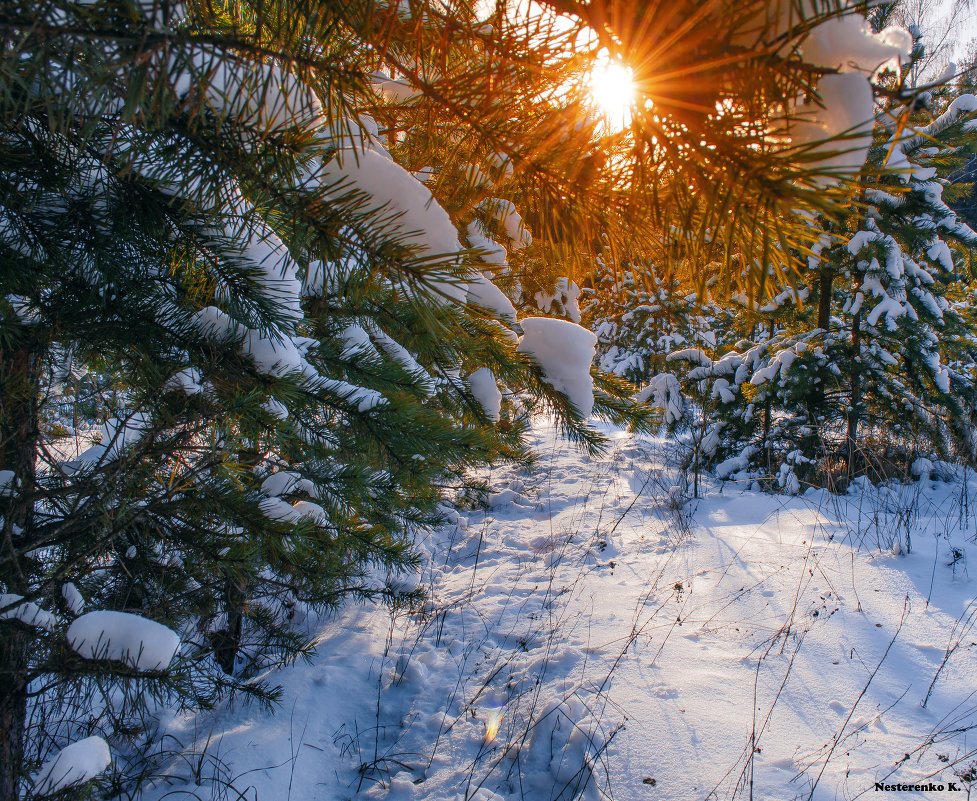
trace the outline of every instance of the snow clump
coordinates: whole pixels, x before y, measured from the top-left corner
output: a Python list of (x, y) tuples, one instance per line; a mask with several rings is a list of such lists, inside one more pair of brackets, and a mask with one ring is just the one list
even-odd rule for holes
[(111, 755), (108, 745), (104, 739), (98, 736), (92, 736), (70, 744), (45, 762), (33, 784), (32, 793), (39, 796), (55, 794), (68, 788), (91, 780), (104, 771), (111, 763)]
[(89, 659), (109, 659), (123, 662), (138, 670), (164, 670), (169, 666), (179, 645), (179, 636), (166, 626), (136, 614), (101, 610), (80, 615), (68, 628), (66, 636), (71, 647), (82, 656)]
[(472, 393), (481, 405), (487, 417), (496, 423), (500, 418), (502, 395), (498, 388), (494, 374), (489, 368), (483, 367), (473, 372), (468, 378), (468, 383)]
[(892, 26), (876, 34), (862, 14), (843, 13), (826, 20), (815, 26), (800, 45), (804, 62), (838, 72), (822, 76), (818, 84), (819, 101), (800, 105), (794, 110), (801, 120), (793, 123), (791, 134), (793, 143), (820, 155), (820, 167), (830, 174), (819, 181), (822, 185), (829, 185), (846, 176), (858, 172), (867, 156), (875, 119), (874, 98), (870, 78), (872, 73), (893, 63), (897, 65), (909, 57), (912, 51), (912, 36), (905, 30)]
[(589, 417), (593, 411), (594, 402), (593, 381), (590, 371), (596, 349), (597, 337), (590, 331), (574, 323), (559, 319), (534, 317), (520, 320), (524, 333), (520, 340), (517, 351), (531, 355), (543, 370), (544, 378), (554, 389), (565, 394), (582, 417)]
[(0, 610), (12, 604), (17, 603), (14, 607), (0, 613), (0, 620), (7, 619), (17, 620), (24, 624), (52, 631), (57, 623), (57, 617), (50, 612), (41, 608), (34, 602), (22, 600), (23, 596), (15, 594), (0, 594)]

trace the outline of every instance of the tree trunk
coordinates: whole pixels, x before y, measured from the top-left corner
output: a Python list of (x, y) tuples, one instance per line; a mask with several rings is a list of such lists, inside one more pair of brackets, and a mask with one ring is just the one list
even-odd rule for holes
[[(769, 439), (769, 435), (771, 426), (772, 408), (772, 399), (769, 393), (764, 403), (764, 410), (762, 426), (762, 445), (765, 455), (768, 476), (772, 474), (772, 454)], [(768, 339), (772, 339), (775, 333), (775, 324), (773, 319), (769, 320)]]
[[(807, 413), (811, 434), (802, 440), (801, 447), (806, 457), (817, 460), (823, 452), (823, 439), (820, 427), (822, 414), (824, 407), (824, 388), (822, 384), (814, 382), (813, 377), (805, 394), (806, 398)], [(830, 326), (832, 291), (834, 272), (829, 269), (819, 270), (818, 289), (819, 293), (817, 327), (827, 332)]]
[[(38, 413), (40, 393), (40, 344), (29, 335), (6, 349), (0, 348), (0, 470), (12, 470), (11, 494), (0, 497), (0, 514), (3, 518), (2, 547), (0, 554), (0, 584), (8, 592), (24, 595), (30, 591), (30, 565), (21, 555), (31, 540), (35, 499), (37, 442), (39, 436)], [(29, 652), (34, 634), (17, 621), (0, 622), (0, 801), (16, 801), (19, 797), (18, 786), (26, 773), (24, 763), (29, 673)]]
[(857, 450), (857, 431), (859, 419), (859, 408), (861, 400), (861, 387), (860, 348), (861, 332), (860, 327), (861, 309), (853, 316), (852, 325), (852, 356), (850, 408), (848, 413), (846, 445), (847, 459), (847, 472), (850, 480), (854, 471), (854, 462)]
[(18, 785), (21, 779), (25, 777), (24, 762), (25, 733), (27, 713), (28, 662), (27, 655), (32, 635), (21, 623), (0, 623), (0, 801), (16, 801), (20, 797)]
[[(224, 629), (212, 634), (212, 642), (216, 661), (227, 675), (232, 675), (237, 654), (240, 648), (242, 633), (248, 598), (248, 582), (246, 576), (235, 576), (231, 571), (223, 570), (224, 584), (224, 609), (226, 617), (226, 625)], [(241, 465), (250, 471), (261, 462), (263, 452), (256, 444), (239, 449), (238, 454)]]
[(828, 330), (830, 325), (831, 297), (832, 286), (834, 275), (832, 271), (825, 269), (820, 272), (819, 289), (818, 327), (826, 331)]
[(237, 654), (240, 647), (247, 593), (246, 582), (227, 576), (225, 584), (225, 607), (227, 622), (225, 630), (216, 633), (214, 639), (214, 647), (215, 657), (222, 670), (228, 675), (232, 675)]

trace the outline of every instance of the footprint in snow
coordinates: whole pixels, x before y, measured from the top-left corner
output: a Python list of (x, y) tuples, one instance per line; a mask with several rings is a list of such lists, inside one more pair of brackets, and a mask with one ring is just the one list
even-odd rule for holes
[(916, 649), (924, 656), (933, 660), (942, 660), (946, 653), (946, 649), (932, 646), (922, 645), (916, 645)]
[(486, 499), (487, 507), (492, 510), (511, 505), (525, 507), (530, 507), (534, 506), (533, 502), (521, 494), (516, 492), (511, 489), (505, 489), (499, 492), (490, 494)]

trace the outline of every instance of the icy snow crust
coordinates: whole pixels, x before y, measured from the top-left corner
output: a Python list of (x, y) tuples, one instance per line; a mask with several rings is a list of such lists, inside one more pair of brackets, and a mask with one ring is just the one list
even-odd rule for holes
[[(496, 491), (487, 510), (445, 510), (449, 523), (420, 544), (429, 559), (420, 578), (431, 599), (422, 609), (391, 615), (380, 607), (356, 606), (308, 625), (319, 646), (314, 661), (277, 672), (285, 693), (277, 715), (227, 706), (192, 718), (172, 718), (165, 728), (182, 742), (218, 751), (226, 775), (237, 776), (260, 799), (374, 799), (378, 801), (437, 801), (569, 798), (576, 789), (595, 801), (604, 790), (619, 801), (730, 799), (754, 798), (828, 801), (873, 795), (874, 783), (957, 782), (973, 744), (965, 730), (977, 722), (977, 669), (972, 656), (975, 584), (967, 569), (975, 554), (974, 475), (966, 483), (947, 465), (919, 466), (920, 482), (856, 490), (842, 498), (817, 491), (790, 497), (756, 493), (703, 478), (699, 501), (687, 501), (675, 477), (673, 444), (609, 429), (613, 447), (606, 458), (589, 461), (547, 425), (538, 425), (533, 446), (542, 457), (527, 473), (496, 469), (484, 475)], [(147, 800), (185, 790), (201, 793), (183, 758), (174, 758), (168, 779)], [(900, 525), (908, 508), (917, 510), (911, 530)], [(906, 792), (899, 799), (933, 799), (934, 794)], [(930, 481), (930, 473), (952, 476), (949, 484)]]

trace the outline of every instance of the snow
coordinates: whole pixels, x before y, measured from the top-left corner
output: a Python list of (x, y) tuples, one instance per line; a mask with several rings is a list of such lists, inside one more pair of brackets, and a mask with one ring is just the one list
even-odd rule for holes
[(498, 287), (483, 275), (477, 273), (468, 284), (467, 295), (467, 301), (492, 310), (501, 319), (514, 322), (516, 318), (516, 311), (511, 301)]
[(411, 353), (371, 321), (367, 326), (372, 339), (396, 362), (400, 364), (412, 377), (416, 383), (417, 387), (423, 391), (429, 397), (434, 393), (435, 387), (434, 379), (430, 375), (416, 360)]
[(934, 466), (932, 461), (921, 456), (914, 461), (910, 468), (910, 473), (921, 480), (925, 479), (929, 479), (934, 469)]
[(315, 503), (306, 501), (298, 501), (293, 505), (275, 496), (262, 499), (258, 505), (262, 513), (269, 519), (279, 522), (299, 523), (310, 521), (324, 527), (329, 523), (328, 515), (322, 507)]
[(851, 255), (857, 255), (867, 246), (871, 243), (882, 240), (883, 236), (880, 232), (862, 230), (855, 233), (849, 240), (847, 248)]
[(977, 112), (977, 97), (971, 94), (960, 94), (950, 103), (945, 112), (924, 128), (920, 129), (920, 133), (924, 136), (931, 137), (935, 136), (958, 121), (962, 115)]
[[(544, 420), (538, 420), (531, 443), (541, 458), (528, 469), (498, 466), (482, 471), (502, 503), (445, 515), (451, 522), (418, 543), (427, 563), (416, 579), (426, 590), (425, 606), (409, 612), (357, 605), (309, 623), (317, 655), (273, 674), (284, 691), (278, 714), (223, 703), (215, 711), (171, 718), (166, 728), (188, 751), (174, 755), (165, 781), (142, 796), (151, 801), (176, 793), (206, 794), (226, 776), (245, 776), (250, 797), (307, 799), (356, 798), (366, 801), (545, 799), (562, 798), (691, 801), (748, 797), (824, 801), (873, 795), (875, 783), (957, 782), (969, 765), (977, 667), (968, 650), (974, 583), (967, 566), (975, 559), (974, 476), (950, 467), (952, 481), (853, 487), (847, 496), (801, 486), (799, 495), (770, 495), (700, 477), (700, 498), (685, 490), (672, 441), (605, 428), (612, 445), (607, 458), (584, 458)], [(197, 776), (187, 757), (208, 743), (221, 760), (221, 774)], [(908, 791), (898, 797), (922, 801), (934, 794)], [(916, 510), (907, 542), (906, 510)]]
[(258, 371), (268, 376), (281, 377), (294, 373), (300, 374), (305, 380), (311, 382), (318, 378), (318, 372), (304, 357), (298, 346), (291, 338), (277, 334), (263, 334), (257, 330), (247, 329), (241, 345), (241, 351), (252, 358)]
[(590, 371), (596, 350), (597, 338), (592, 332), (572, 322), (550, 318), (525, 318), (519, 322), (525, 334), (519, 340), (518, 352), (529, 354), (542, 368), (545, 380), (558, 391), (564, 393), (578, 412), (585, 418), (591, 415), (594, 405), (593, 382)]
[(261, 487), (261, 492), (270, 497), (278, 497), (291, 493), (304, 492), (314, 498), (318, 497), (317, 490), (313, 482), (292, 471), (280, 471), (270, 475), (263, 480)]
[(356, 386), (343, 381), (330, 379), (323, 379), (318, 383), (321, 388), (332, 392), (351, 405), (356, 407), (359, 412), (364, 413), (378, 407), (386, 405), (387, 401), (378, 391)]
[(893, 25), (876, 34), (872, 33), (870, 25), (860, 14), (847, 14), (829, 19), (817, 25), (801, 45), (801, 52), (805, 61), (815, 65), (844, 72), (874, 72), (880, 65), (893, 61), (897, 64), (910, 56), (912, 49), (912, 36), (906, 31)]
[(389, 79), (380, 82), (375, 85), (376, 90), (381, 94), (386, 102), (398, 104), (404, 104), (423, 96), (420, 91), (405, 81), (397, 79)]
[(821, 185), (829, 185), (839, 179), (857, 173), (864, 164), (872, 141), (872, 130), (874, 126), (874, 99), (871, 85), (867, 77), (857, 72), (824, 75), (817, 84), (821, 102), (798, 105), (796, 113), (800, 119), (794, 123), (791, 133), (793, 143), (804, 151), (819, 155), (817, 167), (829, 174), (820, 180)]
[[(922, 146), (956, 123), (965, 115), (977, 112), (977, 97), (970, 94), (962, 94), (955, 98), (943, 113), (928, 125), (917, 129), (907, 125), (900, 133), (898, 129), (887, 145), (891, 150), (887, 163), (890, 168), (902, 171), (901, 179), (906, 183), (910, 177), (923, 181), (928, 180), (936, 173), (931, 169), (910, 163), (906, 152), (918, 149), (925, 150)], [(965, 123), (965, 129), (972, 124), (972, 120)], [(937, 185), (938, 193), (942, 193), (942, 186)]]
[(533, 503), (520, 492), (512, 488), (507, 488), (498, 492), (489, 494), (486, 500), (486, 507), (491, 510), (509, 506), (514, 504), (532, 508)]
[[(389, 155), (372, 146), (355, 145), (323, 165), (318, 177), (325, 186), (334, 186), (337, 192), (354, 191), (361, 193), (362, 210), (377, 212), (385, 222), (384, 229), (386, 234), (415, 249), (418, 258), (428, 260), (456, 259), (461, 248), (457, 232), (448, 214), (436, 201), (428, 188), (408, 171), (390, 159)], [(446, 297), (460, 303), (465, 301), (466, 292), (464, 285), (448, 280), (432, 280), (431, 286)]]
[(924, 351), (920, 354), (931, 371), (933, 380), (942, 393), (949, 394), (951, 390), (950, 379), (950, 373), (941, 363), (940, 357), (938, 353), (930, 351)]
[(562, 312), (573, 322), (579, 324), (581, 320), (581, 313), (578, 301), (581, 291), (577, 284), (565, 277), (557, 280), (554, 293), (539, 291), (534, 296), (538, 309), (543, 312), (549, 314), (554, 303), (558, 305)]
[(686, 361), (701, 365), (712, 365), (712, 360), (705, 352), (698, 348), (689, 348), (671, 352), (666, 359), (669, 361)]
[(108, 768), (111, 763), (111, 754), (108, 745), (104, 739), (98, 736), (91, 736), (68, 745), (44, 763), (33, 783), (32, 792), (38, 796), (51, 795), (91, 780)]
[(323, 507), (313, 502), (307, 501), (297, 501), (292, 508), (297, 520), (302, 521), (306, 520), (311, 521), (320, 526), (324, 527), (329, 524), (329, 519), (327, 514)]
[(380, 355), (369, 336), (362, 326), (356, 324), (352, 324), (343, 329), (340, 335), (345, 342), (345, 347), (342, 354), (343, 358), (368, 354), (378, 358)]
[(728, 380), (724, 378), (719, 378), (714, 382), (711, 390), (710, 397), (715, 400), (719, 400), (723, 403), (731, 403), (735, 401), (735, 394), (730, 385)]
[(270, 398), (262, 403), (262, 409), (271, 415), (281, 420), (286, 420), (289, 416), (289, 411), (285, 405), (273, 398)]
[(123, 420), (113, 419), (108, 421), (100, 426), (94, 436), (98, 442), (79, 454), (75, 459), (65, 463), (64, 467), (69, 471), (88, 465), (115, 460), (123, 456), (126, 450), (138, 444), (151, 426), (151, 421), (147, 413), (135, 412)]
[(759, 386), (773, 379), (779, 374), (782, 379), (786, 378), (788, 371), (795, 360), (808, 349), (805, 342), (799, 342), (776, 352), (767, 366), (756, 371), (752, 377), (750, 383), (755, 386)]
[(25, 323), (35, 323), (39, 322), (43, 319), (32, 305), (29, 299), (24, 296), (16, 294), (8, 294), (6, 297), (18, 319)]
[(218, 341), (239, 340), (241, 352), (252, 358), (257, 372), (274, 377), (283, 377), (291, 374), (300, 376), (306, 384), (322, 383), (317, 371), (305, 358), (304, 352), (310, 341), (303, 337), (294, 337), (280, 331), (261, 332), (247, 327), (236, 321), (224, 311), (214, 306), (208, 306), (195, 313), (193, 319), (195, 327), (202, 335), (214, 338)]
[(477, 163), (466, 162), (461, 166), (461, 174), (466, 185), (476, 188), (486, 188), (490, 190), (494, 188), (494, 184), (490, 178), (482, 170)]
[(32, 601), (22, 601), (23, 596), (16, 594), (0, 594), (0, 610), (16, 603), (17, 605), (0, 613), (0, 620), (17, 620), (27, 625), (44, 629), (48, 631), (53, 631), (58, 621), (57, 617), (49, 611), (43, 609)]
[(62, 586), (62, 595), (68, 608), (73, 614), (78, 615), (83, 613), (85, 605), (84, 599), (74, 583), (68, 582)]
[(203, 391), (202, 378), (201, 372), (196, 367), (190, 367), (181, 370), (174, 374), (164, 385), (164, 390), (181, 391), (188, 396), (199, 394)]
[(663, 412), (663, 423), (668, 424), (678, 423), (685, 413), (686, 403), (677, 377), (671, 373), (661, 373), (652, 377), (648, 385), (637, 392), (634, 396), (634, 400), (639, 403), (645, 403)]
[[(290, 73), (283, 71), (274, 63), (257, 64), (253, 61), (236, 61), (226, 56), (201, 52), (196, 59), (196, 68), (205, 72), (207, 83), (206, 95), (208, 103), (223, 116), (234, 118), (268, 134), (299, 125), (314, 127), (322, 124), (324, 120), (322, 109), (313, 89)], [(175, 83), (178, 95), (194, 91), (198, 76), (185, 72)]]
[(489, 368), (483, 367), (473, 372), (467, 380), (472, 393), (476, 398), (490, 420), (497, 422), (500, 418), (502, 395), (498, 388), (495, 376)]
[[(771, 298), (769, 302), (758, 308), (760, 312), (768, 313), (778, 309), (788, 302), (801, 303), (806, 302), (810, 294), (810, 290), (806, 287), (796, 289), (789, 287)], [(819, 241), (813, 245), (812, 250), (815, 255), (808, 257), (808, 269), (815, 269), (820, 262), (820, 255), (823, 249), (830, 241), (823, 235)]]
[(520, 250), (532, 244), (532, 235), (524, 225), (523, 221), (514, 204), (508, 200), (496, 198), (491, 198), (482, 202), (478, 208), (487, 212), (491, 219), (499, 221), (510, 241), (510, 249), (515, 250)]
[(108, 659), (121, 661), (139, 670), (165, 670), (173, 659), (180, 642), (178, 635), (166, 626), (133, 613), (100, 610), (86, 613), (75, 619), (67, 629), (66, 638), (70, 646), (78, 653), (87, 659)]
[(753, 446), (749, 446), (739, 455), (730, 457), (720, 463), (714, 468), (714, 472), (717, 478), (722, 479), (727, 479), (734, 474), (747, 468), (750, 457), (757, 451)]
[(293, 323), (302, 318), (301, 299), (301, 283), (297, 276), (297, 268), (286, 247), (279, 237), (263, 222), (259, 221), (256, 231), (250, 232), (240, 255), (261, 268), (256, 277), (256, 282), (264, 291), (265, 296), (278, 307), (278, 311), (286, 316)]
[[(874, 123), (874, 98), (869, 76), (878, 69), (899, 64), (908, 58), (912, 51), (912, 37), (906, 30), (891, 26), (876, 34), (862, 15), (848, 12), (831, 17), (815, 26), (800, 45), (801, 57), (810, 64), (836, 71), (821, 77), (816, 87), (821, 101), (799, 105), (793, 112), (802, 118), (792, 126), (791, 134), (794, 145), (819, 156), (816, 167), (828, 173), (816, 180), (819, 185), (828, 186), (859, 171), (864, 163), (871, 143), (871, 134)], [(793, 14), (814, 11), (802, 5), (789, 7), (782, 25), (785, 29)]]
[(482, 261), (489, 265), (502, 266), (507, 265), (507, 252), (504, 246), (498, 243), (489, 236), (483, 224), (476, 219), (468, 225), (466, 237), (470, 247), (479, 251), (479, 255)]
[(933, 242), (927, 251), (927, 257), (938, 263), (942, 268), (948, 272), (953, 273), (954, 269), (952, 254), (949, 247), (941, 240), (937, 238)]

